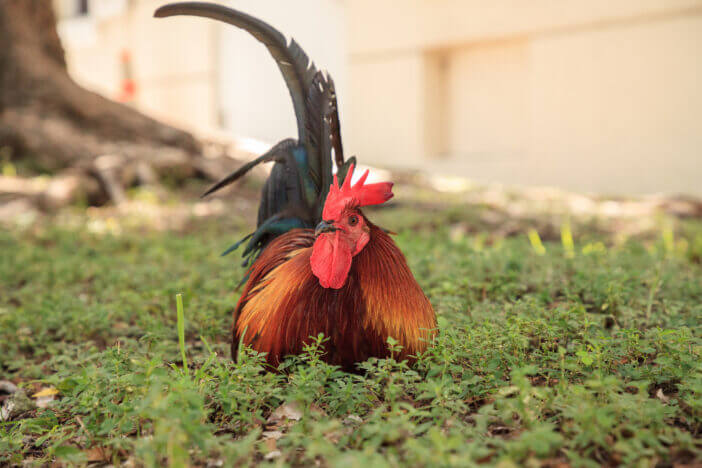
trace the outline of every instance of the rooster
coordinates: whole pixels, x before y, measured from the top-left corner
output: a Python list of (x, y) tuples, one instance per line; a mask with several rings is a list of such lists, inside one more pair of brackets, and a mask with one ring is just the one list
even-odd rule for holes
[[(275, 145), (267, 152), (214, 184), (203, 196), (208, 195), (234, 182), (259, 163), (275, 162), (263, 187), (256, 230), (232, 246), (225, 254), (246, 243), (243, 253), (247, 270), (244, 289), (233, 313), (231, 357), (236, 358), (240, 342), (266, 355), (267, 363), (276, 368), (286, 355), (299, 355), (316, 336), (325, 335), (323, 360), (354, 372), (358, 363), (373, 357), (391, 356), (388, 340), (391, 336), (400, 347), (394, 358), (411, 360), (426, 349), (436, 327), (436, 317), (431, 305), (413, 276), (402, 253), (386, 231), (372, 223), (361, 211), (362, 207), (384, 203), (392, 197), (392, 183), (366, 183), (368, 170), (353, 183), (355, 157), (344, 160), (334, 84), (329, 75), (316, 69), (300, 46), (263, 21), (236, 10), (219, 5), (199, 2), (183, 2), (163, 6), (154, 13), (156, 17), (187, 15), (212, 18), (246, 30), (264, 44), (278, 65), (292, 98), (298, 130), (298, 140), (287, 139)], [(333, 176), (332, 160), (337, 167)]]

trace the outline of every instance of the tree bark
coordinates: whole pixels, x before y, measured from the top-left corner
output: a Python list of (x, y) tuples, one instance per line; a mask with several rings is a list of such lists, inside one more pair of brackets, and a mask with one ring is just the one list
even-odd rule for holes
[(77, 85), (68, 74), (62, 46), (56, 28), (56, 20), (50, 0), (0, 0), (0, 148), (14, 160), (29, 159), (32, 166), (48, 172), (55, 172), (70, 168), (77, 168), (101, 180), (100, 171), (95, 162), (99, 157), (107, 155), (116, 157), (125, 167), (146, 163), (155, 170), (177, 168), (191, 174), (198, 172), (196, 167), (201, 153), (200, 143), (190, 134), (152, 119), (127, 106), (109, 100)]

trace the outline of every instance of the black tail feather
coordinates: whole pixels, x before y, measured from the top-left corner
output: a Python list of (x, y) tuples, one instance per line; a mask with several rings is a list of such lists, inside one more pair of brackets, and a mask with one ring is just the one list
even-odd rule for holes
[(164, 5), (155, 11), (154, 16), (159, 18), (184, 15), (204, 17), (224, 22), (245, 30), (266, 46), (276, 62), (283, 76), (292, 98), (298, 125), (299, 141), (306, 141), (305, 124), (307, 118), (305, 104), (305, 97), (313, 77), (317, 70), (302, 48), (293, 40), (289, 43), (282, 33), (268, 24), (243, 12), (221, 5), (204, 2), (180, 2)]
[(295, 146), (296, 146), (295, 140), (289, 139), (281, 141), (264, 154), (253, 160), (245, 164), (213, 185), (204, 193), (200, 196), (203, 198), (234, 182), (256, 166), (261, 163), (274, 161), (281, 162), (286, 158), (286, 153), (283, 151)]
[(350, 165), (355, 159), (344, 162), (336, 94), (333, 81), (328, 75), (318, 70), (295, 40), (288, 41), (282, 33), (268, 24), (245, 13), (220, 5), (202, 2), (183, 2), (165, 5), (155, 11), (155, 17), (166, 17), (182, 15), (205, 17), (225, 22), (245, 30), (266, 46), (281, 72), (291, 95), (298, 127), (298, 141), (289, 139), (278, 143), (265, 154), (244, 165), (215, 184), (203, 194), (203, 198), (234, 182), (260, 163), (276, 162), (263, 188), (258, 217), (257, 230), (235, 245), (237, 247), (249, 239), (244, 255), (250, 261), (276, 236), (296, 227), (314, 227), (321, 218), (322, 209), (332, 180), (332, 152), (340, 182), (344, 179)]

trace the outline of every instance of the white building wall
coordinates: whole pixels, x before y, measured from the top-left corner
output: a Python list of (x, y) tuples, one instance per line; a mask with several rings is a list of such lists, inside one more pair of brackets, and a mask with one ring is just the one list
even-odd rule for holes
[(684, 191), (702, 193), (702, 52), (702, 13), (571, 33), (543, 36), (534, 40), (531, 48), (532, 64), (531, 112), (532, 132), (530, 165), (541, 168), (541, 173), (532, 175), (531, 183), (561, 183), (580, 190), (623, 192)]
[[(419, 169), (511, 184), (554, 185), (577, 190), (616, 193), (684, 192), (702, 194), (702, 9), (702, 0), (532, 0), (402, 0), (353, 0), (231, 0), (226, 3), (263, 19), (298, 41), (320, 68), (329, 70), (337, 84), (346, 154), (357, 154), (365, 163)], [(249, 35), (232, 27), (201, 18), (152, 19), (151, 14), (164, 0), (92, 0), (100, 5), (89, 18), (67, 18), (59, 25), (72, 75), (82, 84), (114, 98), (119, 91), (121, 50), (130, 49), (137, 94), (134, 105), (154, 116), (189, 129), (217, 129), (270, 142), (297, 135), (292, 105), (279, 71), (263, 46)], [(65, 13), (72, 11), (71, 0), (55, 0)]]
[[(393, 2), (358, 0), (351, 10), (351, 140), (348, 146), (359, 149), (364, 160), (417, 168), (425, 171), (466, 176), (479, 181), (526, 185), (549, 185), (589, 192), (612, 193), (680, 192), (702, 194), (702, 70), (702, 2), (686, 1), (559, 2), (535, 1), (525, 10), (524, 3), (505, 0), (479, 4), (466, 0), (410, 0), (392, 16)], [(419, 57), (415, 67), (405, 66), (406, 57)], [(375, 115), (382, 112), (387, 118), (385, 125)]]
[(342, 122), (342, 128), (347, 128), (348, 136), (345, 142), (345, 152), (349, 155), (356, 154), (361, 162), (372, 165), (409, 167), (417, 165), (424, 157), (424, 139), (425, 125), (423, 104), (424, 79), (424, 56), (419, 53), (406, 53), (376, 61), (368, 60), (354, 65), (349, 97), (350, 116)]
[(448, 70), (445, 85), (450, 98), (447, 103), (448, 123), (448, 157), (482, 162), (522, 158), (528, 149), (529, 127), (529, 95), (531, 88), (529, 42), (524, 40), (511, 40), (466, 47), (451, 51), (448, 55)]

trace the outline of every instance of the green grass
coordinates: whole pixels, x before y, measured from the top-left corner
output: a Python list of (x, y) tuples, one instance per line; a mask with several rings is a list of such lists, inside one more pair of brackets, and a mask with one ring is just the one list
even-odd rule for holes
[[(691, 461), (702, 456), (702, 339), (702, 226), (689, 222), (636, 239), (618, 242), (570, 223), (553, 241), (522, 233), (504, 239), (479, 230), (473, 234), (452, 233), (450, 223), (473, 219), (474, 213), (453, 210), (421, 214), (406, 208), (370, 214), (398, 233), (396, 238), (439, 316), (439, 338), (413, 369), (389, 359), (364, 362), (365, 376), (346, 374), (321, 362), (317, 345), (285, 363), (285, 373), (262, 373), (261, 357), (247, 350), (235, 364), (228, 354), (230, 317), (242, 272), (238, 257), (217, 255), (238, 236), (220, 221), (201, 223), (187, 233), (125, 230), (119, 236), (90, 234), (87, 230), (50, 227), (0, 231), (0, 378), (17, 382), (29, 394), (49, 385), (61, 391), (54, 405), (0, 424), (0, 464), (88, 463), (100, 447), (104, 459), (115, 464), (129, 460), (151, 466), (207, 465), (221, 460), (225, 466), (258, 463), (334, 466), (556, 465), (597, 466), (604, 464), (646, 465)], [(273, 410), (285, 403), (299, 405), (302, 419), (275, 428), (265, 422)], [(181, 355), (176, 297), (181, 292), (184, 300), (184, 351)], [(277, 441), (262, 432), (276, 429), (284, 433)]]

